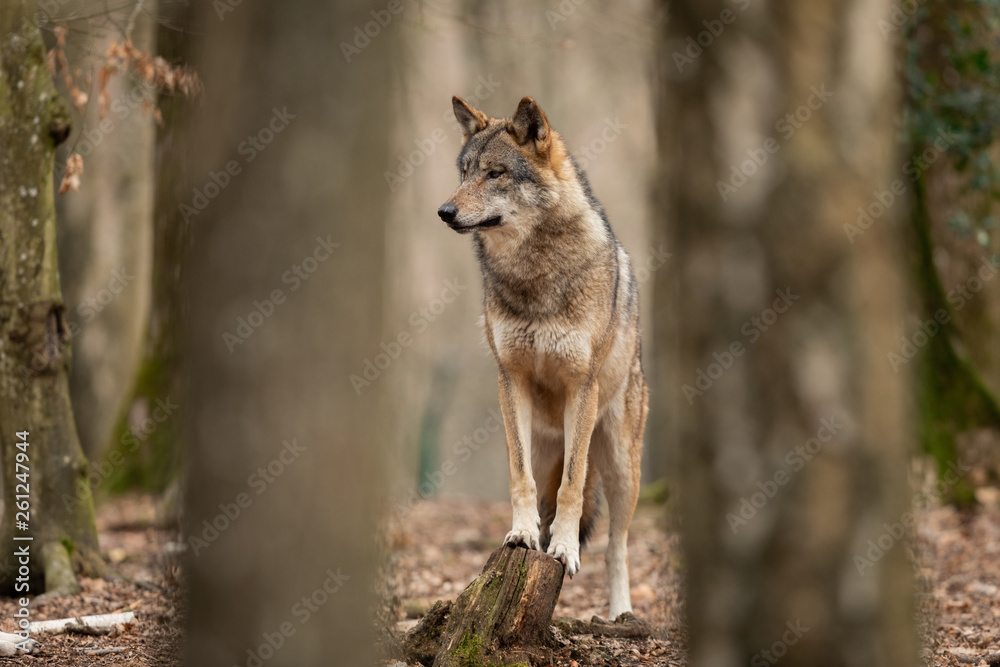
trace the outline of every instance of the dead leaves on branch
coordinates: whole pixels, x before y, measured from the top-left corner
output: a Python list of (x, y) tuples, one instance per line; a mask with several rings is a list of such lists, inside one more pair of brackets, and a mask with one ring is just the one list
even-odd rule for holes
[[(173, 66), (161, 57), (148, 54), (135, 47), (129, 38), (119, 41), (112, 42), (100, 58), (97, 76), (97, 89), (99, 116), (102, 120), (109, 115), (111, 103), (108, 87), (113, 77), (120, 75), (131, 75), (144, 89), (142, 107), (144, 113), (151, 112), (158, 125), (162, 125), (162, 116), (155, 99), (159, 93), (181, 94), (190, 100), (201, 92), (202, 85), (196, 72), (189, 68)], [(71, 70), (66, 54), (66, 42), (67, 30), (66, 26), (57, 26), (52, 29), (57, 43), (48, 51), (46, 61), (50, 73), (54, 78), (62, 75), (70, 100), (78, 114), (83, 115), (91, 96), (83, 88), (89, 89), (93, 82), (89, 73), (85, 75), (80, 67)], [(83, 157), (75, 152), (67, 160), (59, 193), (64, 194), (70, 190), (78, 191), (83, 173)]]
[[(158, 123), (162, 123), (162, 117), (155, 101), (156, 93), (179, 93), (190, 99), (200, 93), (202, 87), (198, 74), (189, 68), (173, 66), (161, 57), (148, 54), (135, 47), (129, 38), (119, 42), (112, 42), (100, 58), (97, 76), (97, 90), (100, 118), (105, 118), (110, 110), (110, 99), (108, 85), (114, 76), (130, 74), (147, 89), (143, 105), (143, 111), (152, 111)], [(52, 30), (57, 42), (47, 54), (47, 65), (52, 77), (62, 76), (71, 101), (77, 112), (82, 114), (91, 97), (83, 88), (90, 88), (92, 80), (89, 74), (84, 76), (81, 68), (71, 69), (66, 54), (66, 43), (67, 27), (57, 26)]]
[[(134, 47), (129, 39), (122, 42), (112, 42), (106, 51), (105, 62), (100, 70), (98, 80), (98, 92), (101, 118), (105, 118), (109, 109), (108, 82), (114, 75), (129, 72), (145, 85), (159, 92), (180, 93), (190, 99), (197, 95), (201, 90), (201, 81), (192, 69), (172, 66), (164, 58), (147, 54)], [(162, 123), (162, 118), (155, 102), (148, 98), (143, 103), (143, 110), (151, 109), (158, 123)]]
[(74, 153), (67, 158), (64, 175), (59, 190), (59, 194), (64, 194), (70, 190), (78, 191), (80, 186), (81, 178), (84, 168), (82, 156), (78, 153)]

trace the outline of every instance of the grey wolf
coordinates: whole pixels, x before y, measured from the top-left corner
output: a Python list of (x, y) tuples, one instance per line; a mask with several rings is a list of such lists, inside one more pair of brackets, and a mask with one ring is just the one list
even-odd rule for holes
[(503, 543), (544, 550), (562, 562), (570, 577), (580, 569), (580, 546), (592, 528), (597, 511), (598, 485), (603, 485), (610, 513), (610, 540), (605, 557), (610, 587), (610, 619), (631, 610), (627, 563), (627, 534), (639, 493), (641, 450), (649, 396), (641, 368), (637, 286), (629, 257), (615, 235), (586, 178), (537, 104), (529, 97), (522, 99), (513, 118), (490, 118), (458, 97), (453, 98), (454, 113), (463, 133), (463, 147), (458, 158), (461, 185), (437, 213), (453, 231), (470, 235), (483, 274), (485, 336), (497, 362), (500, 403), (507, 441), (513, 524)]

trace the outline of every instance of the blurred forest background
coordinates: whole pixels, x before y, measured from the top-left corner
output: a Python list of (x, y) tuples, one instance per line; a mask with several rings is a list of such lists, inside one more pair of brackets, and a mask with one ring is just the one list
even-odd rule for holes
[[(0, 420), (5, 508), (0, 539), (12, 535), (14, 434), (28, 419), (49, 442), (37, 447), (39, 525), (59, 515), (45, 542), (61, 544), (33, 565), (34, 580), (77, 593), (64, 564), (93, 575), (104, 570), (91, 506), (134, 492), (155, 498), (156, 522), (184, 529), (158, 546), (183, 550), (197, 610), (189, 655), (214, 665), (286, 617), (289, 605), (334, 560), (365, 584), (326, 609), (344, 643), (375, 635), (349, 606), (366, 603), (378, 551), (370, 541), (381, 513), (406, 522), (421, 500), (459, 497), (482, 501), (507, 499), (506, 454), (492, 357), (482, 338), (480, 274), (469, 239), (449, 231), (435, 215), (458, 181), (454, 163), (462, 142), (449, 99), (456, 94), (493, 117), (510, 116), (523, 96), (533, 96), (582, 166), (636, 269), (641, 293), (644, 363), (652, 394), (643, 468), (647, 494), (684, 518), (687, 560), (704, 566), (693, 574), (692, 647), (701, 664), (754, 654), (769, 621), (780, 625), (797, 602), (788, 591), (762, 603), (767, 589), (822, 577), (807, 610), (833, 599), (837, 572), (885, 517), (898, 517), (909, 501), (906, 484), (943, 478), (942, 503), (975, 508), (1000, 481), (1000, 155), (1000, 3), (990, 0), (903, 2), (883, 0), (649, 2), (596, 0), (478, 3), (457, 0), (327, 3), (154, 0), (4, 0), (0, 97)], [(831, 412), (847, 415), (846, 437), (783, 501), (769, 505), (745, 542), (732, 537), (723, 517)], [(210, 543), (202, 526), (295, 438), (306, 444), (310, 465), (282, 464), (290, 479), (204, 556), (192, 555), (192, 536)], [(897, 639), (910, 601), (870, 602), (911, 586), (898, 549), (857, 607)], [(805, 546), (784, 539), (802, 527), (795, 504), (817, 516), (851, 517)], [(774, 325), (746, 327), (787, 287), (803, 299)], [(701, 600), (738, 590), (739, 610), (724, 614)], [(310, 642), (285, 658), (323, 654), (318, 627)], [(750, 342), (748, 357), (722, 362), (732, 341)], [(788, 563), (830, 553), (829, 562), (803, 572)], [(817, 630), (801, 665), (828, 649)], [(883, 639), (861, 665), (895, 655)], [(815, 497), (808, 488), (853, 499), (843, 507)], [(8, 556), (0, 582), (9, 587), (14, 572)], [(232, 635), (228, 646), (212, 645), (213, 632)], [(286, 552), (304, 534), (299, 555)]]

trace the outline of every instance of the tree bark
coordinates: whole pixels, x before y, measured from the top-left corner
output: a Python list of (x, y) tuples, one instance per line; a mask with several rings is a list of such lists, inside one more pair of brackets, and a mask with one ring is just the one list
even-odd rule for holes
[(443, 635), (441, 649), (434, 662), (434, 667), (465, 667), (469, 665), (500, 665), (521, 662), (544, 653), (551, 640), (550, 622), (562, 585), (564, 568), (557, 560), (539, 551), (504, 546), (492, 553), (480, 576), (467, 587), (452, 606), (447, 626)]
[[(156, 423), (155, 429), (144, 429), (143, 425), (160, 404), (178, 400), (180, 389), (179, 333), (182, 314), (180, 270), (191, 241), (191, 220), (184, 219), (178, 203), (189, 202), (188, 171), (191, 166), (191, 153), (182, 138), (190, 128), (193, 109), (199, 102), (178, 94), (161, 94), (157, 102), (163, 122), (156, 128), (153, 164), (154, 179), (152, 208), (151, 297), (149, 316), (145, 323), (139, 362), (110, 441), (104, 451), (105, 456), (118, 449), (125, 463), (115, 467), (108, 486), (113, 492), (137, 488), (160, 492), (176, 482), (181, 471), (180, 448), (178, 442), (179, 420), (176, 415)], [(157, 55), (174, 64), (186, 66), (193, 61), (194, 42), (189, 35), (175, 28), (179, 25), (193, 25), (199, 8), (194, 4), (167, 3), (160, 10), (161, 21), (157, 24), (154, 40)]]
[(193, 158), (176, 206), (199, 207), (186, 224), (194, 238), (180, 268), (183, 316), (179, 333), (186, 392), (182, 396), (186, 474), (185, 515), (191, 604), (185, 653), (187, 665), (256, 664), (257, 659), (283, 665), (369, 665), (376, 662), (372, 616), (377, 555), (373, 537), (386, 496), (382, 480), (386, 423), (392, 423), (395, 410), (380, 401), (386, 378), (358, 396), (349, 378), (384, 337), (385, 253), (385, 163), (391, 119), (387, 90), (393, 26), (387, 27), (348, 62), (341, 47), (386, 7), (370, 0), (331, 3), (318, 0), (290, 0), (280, 3), (195, 3), (201, 20), (184, 34), (205, 35), (199, 70), (205, 87), (190, 134), (174, 137)]
[[(958, 463), (976, 459), (972, 452), (963, 450), (960, 443), (976, 430), (985, 427), (993, 429), (995, 442), (1000, 424), (1000, 410), (995, 395), (985, 381), (987, 377), (969, 350), (991, 356), (993, 344), (974, 343), (978, 331), (992, 329), (986, 313), (973, 328), (968, 321), (962, 322), (947, 296), (957, 291), (948, 288), (935, 261), (936, 251), (947, 252), (947, 244), (939, 244), (935, 237), (935, 222), (928, 203), (928, 180), (936, 178), (934, 173), (919, 177), (913, 184), (911, 221), (914, 249), (911, 269), (919, 296), (918, 315), (921, 322), (934, 322), (941, 330), (928, 338), (914, 369), (918, 384), (918, 408), (924, 452), (934, 457), (940, 480), (950, 482), (941, 485), (941, 500), (967, 507), (975, 503), (975, 485)], [(905, 357), (898, 355), (896, 364), (906, 363)], [(913, 154), (920, 155), (925, 147), (918, 146)], [(971, 271), (964, 265), (961, 269), (975, 275), (976, 265)], [(990, 297), (983, 295), (978, 300), (988, 302)], [(957, 259), (951, 265), (967, 264)], [(993, 474), (1000, 472), (1000, 468), (993, 467)]]
[[(53, 551), (70, 552), (76, 568), (94, 574), (102, 571), (91, 495), (86, 479), (87, 464), (76, 433), (68, 389), (69, 339), (59, 281), (52, 180), (54, 147), (68, 136), (70, 114), (55, 90), (45, 63), (45, 53), (39, 29), (33, 22), (33, 3), (20, 0), (4, 3), (0, 9), (0, 37), (3, 48), (0, 69), (0, 139), (4, 155), (0, 160), (0, 459), (2, 463), (4, 511), (0, 531), (0, 542), (11, 546), (13, 535), (32, 535), (30, 564), (32, 592), (41, 592), (41, 575), (46, 575), (47, 589), (73, 590), (75, 579), (44, 571), (43, 562), (58, 564), (66, 562)], [(29, 468), (30, 531), (15, 527), (16, 496), (25, 492), (17, 489), (18, 432), (27, 432)], [(9, 548), (3, 551), (0, 588), (11, 590), (17, 569)]]
[[(74, 152), (82, 156), (86, 164), (80, 190), (56, 197), (60, 267), (69, 328), (73, 337), (73, 362), (70, 374), (70, 389), (81, 446), (89, 460), (97, 462), (106, 457), (114, 426), (126, 404), (142, 354), (142, 344), (149, 319), (152, 228), (154, 132), (153, 113), (142, 108), (142, 90), (129, 73), (111, 76), (106, 85), (112, 111), (103, 119), (99, 112), (100, 76), (93, 76), (88, 103), (82, 114), (73, 115), (74, 131), (57, 154), (56, 178), (59, 182), (65, 159)], [(71, 67), (98, 72), (109, 44), (124, 41), (123, 29), (136, 3), (118, 10), (109, 10), (107, 17), (72, 20), (75, 15), (91, 15), (93, 6), (75, 0), (59, 4), (62, 16), (49, 19), (69, 28), (66, 38), (66, 54)], [(144, 0), (130, 37), (135, 47), (147, 53), (155, 53), (153, 17), (158, 15), (155, 0)], [(62, 71), (56, 79), (62, 93), (69, 93), (60, 83)], [(136, 458), (131, 451), (127, 460)]]
[[(844, 229), (898, 174), (894, 125), (899, 107), (893, 72), (893, 44), (881, 36), (876, 23), (890, 14), (890, 1), (826, 0), (807, 3), (779, 0), (767, 4), (672, 1), (659, 64), (663, 87), (658, 120), (664, 164), (659, 202), (678, 261), (658, 285), (657, 299), (666, 299), (657, 332), (678, 329), (678, 348), (670, 368), (677, 398), (678, 438), (691, 662), (694, 666), (753, 664), (868, 666), (917, 663), (912, 628), (912, 574), (903, 543), (911, 519), (905, 476), (910, 443), (905, 372), (894, 373), (885, 359), (902, 334), (905, 298), (899, 249), (901, 202), (887, 209), (883, 219), (852, 244)], [(698, 53), (686, 49), (712, 22), (725, 32)]]
[[(553, 651), (560, 649), (551, 629), (555, 625), (565, 636), (588, 635), (626, 639), (646, 639), (662, 632), (627, 612), (613, 622), (594, 616), (590, 622), (565, 617), (553, 620), (552, 615), (561, 591), (564, 569), (561, 563), (539, 551), (504, 546), (492, 553), (482, 572), (460, 595), (456, 601), (437, 601), (415, 627), (403, 637), (398, 647), (398, 654), (408, 662), (443, 667), (489, 667), (515, 664), (549, 665), (555, 663)], [(589, 657), (598, 665), (614, 658), (596, 646)]]
[[(943, 499), (962, 506), (975, 503), (975, 487), (1000, 477), (1000, 401), (1000, 347), (996, 343), (1000, 325), (1000, 280), (995, 280), (1000, 248), (996, 233), (986, 235), (985, 243), (973, 232), (998, 212), (995, 185), (981, 183), (983, 157), (990, 165), (996, 152), (998, 132), (988, 113), (961, 107), (982, 97), (980, 104), (992, 104), (996, 97), (990, 86), (1000, 52), (989, 41), (991, 23), (997, 18), (996, 6), (965, 0), (951, 3), (933, 3), (908, 18), (904, 73), (908, 82), (906, 104), (912, 161), (919, 166), (908, 191), (912, 208), (911, 223), (914, 246), (912, 268), (919, 299), (906, 345), (908, 357), (897, 350), (894, 363), (915, 365), (918, 388), (918, 414), (924, 451), (935, 458), (941, 480), (958, 481), (941, 485)], [(975, 67), (969, 74), (960, 61), (986, 56), (986, 69)], [(960, 211), (971, 228), (952, 227), (953, 216)], [(933, 331), (924, 341), (924, 328)]]

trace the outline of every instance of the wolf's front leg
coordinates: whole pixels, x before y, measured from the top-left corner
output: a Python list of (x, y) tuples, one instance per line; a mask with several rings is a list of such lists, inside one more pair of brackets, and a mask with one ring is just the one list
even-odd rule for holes
[(552, 527), (552, 538), (548, 548), (548, 553), (563, 562), (567, 573), (572, 577), (580, 568), (579, 537), (579, 526), (582, 513), (590, 442), (596, 420), (598, 405), (598, 383), (594, 381), (589, 384), (581, 385), (568, 393), (564, 418), (565, 449), (563, 474), (557, 498), (557, 511)]
[(501, 369), (499, 376), (499, 396), (505, 428), (509, 462), (510, 489), (513, 511), (513, 528), (505, 537), (504, 544), (522, 544), (531, 549), (539, 549), (539, 518), (536, 487), (531, 468), (531, 432), (532, 406), (529, 385), (526, 378), (513, 376)]

